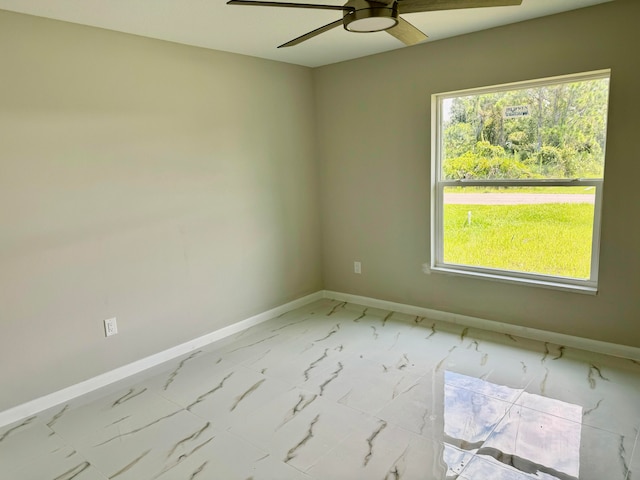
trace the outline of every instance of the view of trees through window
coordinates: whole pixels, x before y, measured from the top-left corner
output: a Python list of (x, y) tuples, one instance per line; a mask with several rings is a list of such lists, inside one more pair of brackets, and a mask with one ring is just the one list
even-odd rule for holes
[(444, 174), (446, 179), (479, 178), (603, 178), (609, 78), (593, 80), (451, 98), (444, 101), (445, 116), (444, 133)]
[(609, 74), (599, 74), (580, 79), (551, 82), (529, 83), (524, 87), (485, 89), (472, 94), (444, 95), (439, 98), (439, 193), (442, 207), (440, 263), (587, 280), (594, 280), (594, 227), (596, 223), (596, 195), (601, 188), (604, 175), (606, 128), (609, 88)]

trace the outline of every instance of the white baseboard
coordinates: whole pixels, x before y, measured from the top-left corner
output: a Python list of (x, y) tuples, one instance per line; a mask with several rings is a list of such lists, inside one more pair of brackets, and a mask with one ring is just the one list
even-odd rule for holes
[(89, 379), (74, 385), (0, 412), (0, 428), (26, 418), (48, 409), (67, 402), (75, 398), (111, 384), (178, 357), (187, 354), (205, 346), (287, 312), (317, 300), (324, 298), (323, 292), (319, 291), (287, 303), (197, 338)]
[(446, 322), (474, 328), (512, 335), (535, 340), (608, 355), (640, 361), (640, 348), (606, 342), (548, 331), (489, 320), (420, 307), (349, 294), (325, 290), (323, 294), (325, 298), (412, 315), (427, 317), (433, 320)]
[(640, 361), (640, 348), (616, 344), (494, 321), (399, 303), (332, 291), (322, 290), (306, 296), (176, 346), (71, 386), (4, 411), (0, 412), (0, 427), (16, 422), (91, 392), (198, 349), (294, 309), (299, 308), (314, 301), (325, 298), (412, 315), (422, 316), (435, 320), (542, 341), (614, 356)]

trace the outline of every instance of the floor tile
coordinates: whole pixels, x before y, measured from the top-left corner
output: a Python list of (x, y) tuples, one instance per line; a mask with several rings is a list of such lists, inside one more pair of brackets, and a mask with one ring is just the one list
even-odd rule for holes
[(215, 437), (215, 429), (210, 423), (184, 410), (178, 410), (177, 412), (152, 420), (145, 424), (132, 428), (132, 426), (120, 426), (117, 431), (104, 430), (84, 438), (77, 447), (79, 452), (94, 466), (108, 477), (120, 480), (152, 479), (196, 452)]
[(640, 428), (636, 436), (634, 449), (631, 455), (631, 460), (629, 464), (629, 471), (627, 476), (627, 480), (631, 480), (637, 478), (640, 474)]
[(167, 395), (193, 414), (210, 421), (218, 427), (229, 425), (236, 418), (244, 418), (250, 414), (272, 398), (290, 389), (292, 387), (277, 379), (270, 378), (241, 366), (234, 366), (226, 373), (221, 373), (219, 377), (202, 384), (198, 390), (178, 393), (172, 392)]
[(210, 479), (241, 480), (348, 480), (358, 479), (447, 480), (573, 480), (631, 480), (640, 474), (640, 363), (527, 339), (324, 298), (119, 382), (0, 429), (0, 477), (15, 480), (148, 480)]
[[(477, 451), (477, 456), (463, 472), (463, 478), (474, 478), (490, 468), (487, 463), (510, 471), (514, 478), (541, 478), (574, 479), (626, 479), (634, 440), (626, 439), (620, 435), (591, 427), (561, 417), (515, 405)], [(574, 416), (580, 421), (580, 407), (575, 404), (557, 408), (566, 412), (566, 416)], [(512, 478), (498, 469), (497, 478)]]
[(51, 479), (70, 480), (107, 480), (107, 477), (92, 465), (80, 454), (72, 447), (66, 446), (52, 452), (48, 455), (38, 458), (32, 459), (28, 464), (21, 468), (10, 473), (11, 480), (39, 480), (51, 478)]
[(75, 408), (63, 407), (59, 412), (48, 424), (51, 429), (68, 442), (74, 444), (82, 441), (88, 437), (93, 437), (97, 435), (116, 435), (125, 430), (134, 430), (163, 417), (174, 414), (181, 409), (178, 405), (149, 391), (145, 388), (133, 387), (128, 389), (119, 391), (88, 404)]
[(200, 480), (216, 480), (220, 479), (231, 480), (245, 480), (250, 478), (256, 480), (265, 479), (281, 479), (302, 480), (311, 478), (306, 475), (238, 437), (225, 431), (216, 434), (211, 441), (192, 451), (188, 452), (177, 458), (173, 463), (167, 464), (157, 478), (159, 480), (167, 480), (196, 478)]
[(315, 393), (295, 388), (269, 400), (263, 407), (243, 418), (236, 418), (230, 427), (230, 431), (261, 448), (277, 459), (300, 470), (304, 471), (323, 455), (344, 439), (355, 429), (376, 425), (378, 420), (347, 407), (326, 399)]
[(4, 432), (0, 438), (0, 472), (11, 472), (27, 465), (34, 460), (43, 457), (47, 456), (67, 445), (64, 439), (57, 435), (47, 426), (41, 423), (20, 422), (21, 423)]
[[(351, 434), (330, 451), (320, 458), (308, 471), (309, 475), (319, 479), (401, 479), (410, 480), (444, 478), (447, 474), (454, 475), (457, 469), (461, 470), (472, 456), (453, 448), (414, 434), (408, 431), (381, 421), (366, 430), (357, 431)], [(446, 461), (451, 462), (451, 468), (447, 465)]]

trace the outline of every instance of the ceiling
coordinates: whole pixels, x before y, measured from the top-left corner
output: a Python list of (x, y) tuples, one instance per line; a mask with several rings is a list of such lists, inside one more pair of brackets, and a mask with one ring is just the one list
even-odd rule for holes
[[(320, 66), (401, 48), (408, 48), (385, 32), (362, 34), (348, 32), (338, 27), (297, 46), (277, 49), (278, 45), (340, 18), (341, 12), (328, 10), (234, 6), (226, 5), (226, 0), (0, 0), (0, 9), (70, 22), (195, 46), (231, 52), (312, 67)], [(402, 16), (428, 35), (431, 41), (607, 2), (613, 0), (523, 0), (522, 6), (484, 8), (407, 14)], [(288, 0), (309, 3), (343, 5), (342, 0)]]

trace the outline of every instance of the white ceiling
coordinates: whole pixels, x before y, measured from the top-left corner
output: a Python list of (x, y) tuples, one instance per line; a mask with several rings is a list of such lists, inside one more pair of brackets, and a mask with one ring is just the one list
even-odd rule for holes
[[(339, 11), (282, 8), (234, 6), (226, 5), (226, 0), (0, 0), (0, 9), (23, 13), (195, 46), (237, 53), (312, 67), (324, 65), (405, 47), (397, 40), (384, 32), (364, 34), (350, 33), (339, 27), (294, 47), (276, 49), (278, 45), (340, 18)], [(427, 34), (431, 41), (607, 2), (613, 0), (524, 0), (521, 6), (487, 8), (407, 14), (402, 16)], [(343, 4), (342, 0), (288, 0), (304, 3)]]

